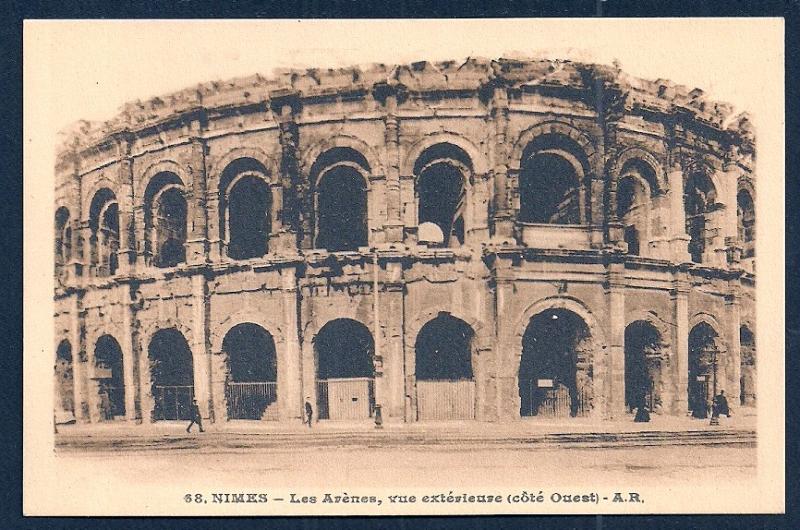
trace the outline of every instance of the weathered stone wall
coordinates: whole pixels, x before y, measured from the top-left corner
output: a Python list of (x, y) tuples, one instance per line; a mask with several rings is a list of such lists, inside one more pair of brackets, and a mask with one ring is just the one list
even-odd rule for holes
[[(105, 123), (80, 122), (66, 136), (56, 165), (56, 207), (68, 208), (72, 253), (57, 273), (62, 279), (56, 290), (56, 340), (69, 339), (73, 353), (77, 418), (96, 422), (100, 415), (93, 380), (95, 343), (104, 333), (115, 337), (123, 350), (126, 417), (150, 421), (153, 408), (148, 346), (157, 330), (174, 327), (181, 332), (192, 350), (195, 392), (205, 417), (225, 420), (228, 361), (221, 345), (228, 330), (244, 321), (258, 324), (273, 336), (277, 355), (279, 419), (299, 420), (304, 398), (316, 398), (314, 336), (328, 321), (343, 318), (355, 319), (369, 329), (375, 341), (376, 396), (390, 420), (416, 419), (415, 342), (420, 329), (442, 311), (462, 320), (474, 330), (473, 358), (477, 420), (497, 421), (519, 418), (520, 398), (517, 385), (523, 335), (530, 319), (545, 309), (562, 308), (579, 315), (589, 328), (593, 415), (617, 418), (624, 410), (624, 332), (631, 323), (644, 320), (658, 330), (661, 342), (664, 411), (685, 414), (688, 334), (699, 321), (711, 324), (722, 343), (720, 381), (736, 405), (739, 389), (739, 327), (745, 325), (755, 334), (754, 257), (743, 259), (737, 223), (737, 192), (745, 188), (754, 199), (754, 139), (747, 115), (732, 116), (730, 108), (670, 82), (637, 80), (609, 67), (566, 62), (469, 59), (465, 62), (299, 71), (210, 83), (144, 102), (127, 103), (118, 116)], [(529, 148), (542, 138), (557, 138), (580, 175), (581, 226), (536, 225), (519, 221), (521, 175)], [(316, 194), (322, 161), (332, 152), (348, 152), (346, 163), (364, 175), (367, 195), (368, 246), (350, 253), (314, 249)], [(432, 248), (418, 240), (417, 162), (433, 149), (445, 150), (464, 178), (464, 244), (456, 248)], [(243, 159), (255, 161), (269, 189), (271, 230), (267, 255), (240, 262), (227, 256), (224, 171)], [(172, 175), (187, 203), (186, 261), (174, 268), (155, 268), (146, 249), (147, 187), (166, 172)], [(92, 263), (91, 203), (101, 189), (111, 190), (119, 208), (119, 269), (106, 277)], [(629, 253), (616, 212), (618, 184), (633, 163), (650, 169), (643, 181), (648, 199), (639, 219), (647, 225), (638, 257)], [(683, 189), (690, 174), (706, 175), (715, 190), (706, 217), (703, 263), (689, 263)]]

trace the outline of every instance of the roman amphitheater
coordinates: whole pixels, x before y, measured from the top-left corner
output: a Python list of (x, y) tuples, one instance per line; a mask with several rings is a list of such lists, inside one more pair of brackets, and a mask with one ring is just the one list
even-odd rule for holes
[(307, 400), (319, 421), (535, 421), (620, 420), (644, 404), (657, 414), (682, 416), (704, 410), (714, 393), (724, 388), (732, 407), (755, 404), (755, 142), (749, 118), (671, 81), (636, 79), (614, 67), (562, 61), (470, 59), (463, 61), (293, 71), (201, 84), (175, 93), (126, 104), (106, 123), (81, 122), (65, 133), (55, 168), (55, 414), (58, 422), (164, 421), (188, 419), (193, 397), (207, 421), (251, 420), (299, 423)]

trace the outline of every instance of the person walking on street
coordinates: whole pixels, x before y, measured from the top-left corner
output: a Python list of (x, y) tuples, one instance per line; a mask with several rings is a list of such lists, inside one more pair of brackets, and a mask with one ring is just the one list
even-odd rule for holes
[(197, 424), (200, 432), (204, 432), (202, 423), (202, 419), (198, 405), (196, 399), (192, 399), (192, 419), (189, 425), (186, 429), (186, 433), (190, 432), (191, 427), (195, 424)]
[(313, 409), (310, 402), (310, 398), (307, 397), (304, 405), (305, 415), (305, 422), (308, 426), (310, 429), (312, 426)]

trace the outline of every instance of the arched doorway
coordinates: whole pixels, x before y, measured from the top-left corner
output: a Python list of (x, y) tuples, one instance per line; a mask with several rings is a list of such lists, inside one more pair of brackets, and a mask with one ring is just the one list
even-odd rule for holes
[(153, 177), (148, 184), (144, 197), (145, 245), (145, 254), (154, 266), (163, 268), (172, 267), (184, 262), (186, 258), (184, 245), (187, 237), (187, 204), (181, 179), (176, 174), (169, 172), (162, 172)]
[(415, 363), (417, 398), (417, 420), (454, 420), (475, 418), (475, 386), (472, 363), (474, 331), (467, 323), (446, 313), (440, 313), (438, 316), (424, 325), (417, 336), (415, 347)]
[(91, 233), (90, 238), (91, 262), (96, 276), (110, 276), (116, 273), (118, 266), (119, 236), (119, 212), (117, 200), (113, 192), (104, 187), (95, 194), (90, 207), (89, 225)]
[(521, 163), (519, 182), (519, 206), (518, 221), (526, 223), (551, 224), (580, 224), (586, 222), (584, 198), (586, 187), (584, 181), (585, 169), (588, 165), (581, 147), (571, 139), (559, 134), (546, 134), (536, 138), (525, 149)]
[(588, 327), (582, 318), (569, 310), (559, 308), (545, 310), (531, 318), (523, 337), (523, 346), (519, 372), (520, 416), (525, 417), (531, 416), (552, 417), (586, 416), (591, 412), (592, 390), (591, 338)]
[(314, 248), (332, 251), (354, 251), (361, 247), (368, 245), (368, 204), (367, 181), (370, 169), (368, 163), (361, 153), (353, 149), (345, 147), (335, 147), (320, 155), (311, 167), (310, 177), (315, 186), (314, 198), (315, 230)]
[(151, 389), (154, 402), (153, 420), (189, 420), (192, 416), (192, 401), (194, 397), (193, 372), (193, 363), (192, 354), (188, 344), (181, 332), (174, 328), (158, 330), (154, 335), (149, 344), (148, 353), (151, 375)]
[(717, 207), (716, 200), (716, 190), (710, 177), (701, 172), (692, 172), (685, 182), (684, 195), (685, 221), (686, 232), (690, 238), (688, 248), (692, 262), (702, 263), (713, 229), (711, 215)]
[(255, 258), (265, 255), (269, 249), (269, 239), (272, 227), (272, 199), (267, 170), (261, 163), (251, 158), (241, 158), (230, 163), (223, 172), (220, 182), (220, 236), (226, 243), (227, 253), (230, 258), (240, 260)]
[(109, 335), (103, 335), (96, 341), (94, 359), (95, 363), (94, 376), (99, 400), (100, 418), (106, 421), (125, 418), (125, 395), (122, 353), (120, 346), (116, 339)]
[(468, 156), (460, 147), (447, 143), (441, 143), (426, 149), (415, 163), (414, 173), (417, 178), (416, 185), (416, 192), (418, 203), (418, 224), (433, 223), (442, 231), (442, 242), (431, 242), (435, 245), (446, 247), (458, 247), (464, 243), (465, 229), (466, 190), (465, 186), (472, 171), (472, 163)]
[(658, 409), (662, 406), (661, 397), (661, 366), (662, 362), (661, 337), (658, 331), (651, 323), (644, 321), (636, 321), (627, 326), (625, 333), (625, 400), (626, 406), (630, 412), (641, 406), (645, 406), (651, 411)]
[(741, 359), (740, 382), (740, 404), (743, 406), (755, 406), (756, 402), (756, 347), (754, 333), (746, 326), (740, 326), (740, 355)]
[(62, 340), (57, 347), (55, 366), (55, 380), (56, 390), (55, 394), (56, 402), (56, 422), (61, 423), (74, 419), (74, 387), (71, 344), (66, 340)]
[(230, 329), (223, 340), (222, 348), (227, 357), (228, 377), (226, 384), (226, 394), (228, 419), (278, 420), (277, 399), (277, 358), (273, 337), (261, 327), (252, 323), (241, 323)]
[(327, 323), (318, 333), (314, 340), (314, 345), (317, 373), (317, 403), (318, 419), (363, 419), (372, 416), (375, 402), (374, 391), (374, 367), (373, 363), (374, 347), (373, 337), (366, 326), (354, 320), (348, 319), (338, 319)]
[(755, 256), (755, 208), (753, 198), (747, 189), (740, 189), (737, 194), (737, 224), (739, 241), (742, 246), (742, 258), (747, 259)]
[(718, 369), (720, 365), (720, 349), (718, 343), (718, 333), (707, 323), (701, 322), (692, 329), (689, 335), (688, 405), (693, 417), (698, 418), (706, 418), (712, 398), (719, 389)]

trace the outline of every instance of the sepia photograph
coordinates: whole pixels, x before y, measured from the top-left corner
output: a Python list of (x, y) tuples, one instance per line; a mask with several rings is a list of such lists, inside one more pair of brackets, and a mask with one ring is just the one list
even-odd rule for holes
[(594, 513), (779, 513), (784, 510), (783, 141), (783, 20), (782, 19), (612, 19), (233, 21), (25, 21), (25, 193), (24, 510), (27, 515), (364, 515)]

